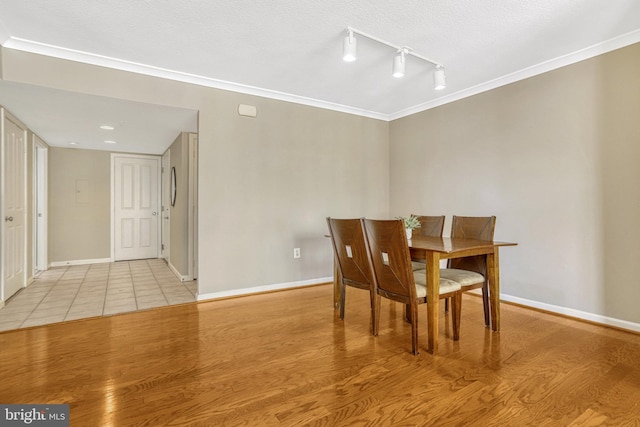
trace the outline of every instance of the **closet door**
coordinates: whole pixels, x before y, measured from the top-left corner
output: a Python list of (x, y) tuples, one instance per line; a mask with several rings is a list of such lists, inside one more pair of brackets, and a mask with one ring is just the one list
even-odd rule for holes
[(1, 113), (2, 123), (2, 141), (1, 145), (2, 171), (2, 232), (1, 237), (2, 269), (2, 299), (6, 300), (14, 294), (21, 288), (26, 286), (26, 145), (26, 128), (10, 116), (3, 109)]

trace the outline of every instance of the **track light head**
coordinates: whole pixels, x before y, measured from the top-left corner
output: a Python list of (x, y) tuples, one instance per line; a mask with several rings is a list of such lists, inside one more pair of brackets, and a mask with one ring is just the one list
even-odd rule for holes
[(357, 41), (351, 30), (348, 30), (348, 35), (345, 37), (343, 45), (343, 60), (346, 62), (352, 62), (356, 60)]
[(434, 73), (434, 89), (437, 90), (441, 90), (445, 88), (446, 88), (446, 77), (444, 67), (440, 65), (438, 65), (435, 70)]
[(435, 90), (440, 90), (446, 88), (446, 79), (444, 70), (444, 66), (440, 63), (417, 53), (407, 46), (401, 46), (395, 45), (370, 34), (363, 32), (352, 27), (346, 27), (347, 35), (344, 40), (343, 49), (343, 60), (347, 62), (351, 62), (356, 60), (356, 40), (354, 34), (387, 46), (393, 48), (396, 52), (393, 61), (392, 76), (396, 78), (400, 78), (404, 76), (405, 72), (405, 64), (406, 56), (410, 55), (416, 58), (427, 62), (436, 67), (433, 75), (434, 81), (434, 86)]
[(393, 61), (393, 65), (392, 76), (396, 78), (400, 78), (404, 76), (405, 72), (405, 57), (406, 49), (399, 49)]

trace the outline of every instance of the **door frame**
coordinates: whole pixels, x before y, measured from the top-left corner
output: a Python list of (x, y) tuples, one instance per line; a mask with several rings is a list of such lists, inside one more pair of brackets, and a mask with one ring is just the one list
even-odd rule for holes
[(188, 233), (191, 241), (188, 248), (189, 270), (189, 275), (192, 280), (197, 279), (198, 275), (198, 134), (194, 133), (190, 133), (188, 138), (189, 144), (189, 186), (188, 190), (189, 208)]
[(161, 256), (168, 264), (170, 255), (170, 175), (171, 166), (170, 159), (170, 149), (167, 149), (162, 156), (161, 173), (162, 188), (161, 193), (161, 236)]
[[(22, 281), (22, 288), (26, 287), (27, 281), (27, 276), (28, 234), (27, 230), (28, 226), (27, 217), (27, 186), (28, 182), (27, 177), (27, 166), (28, 148), (27, 144), (28, 138), (28, 128), (19, 120), (4, 108), (0, 106), (0, 213), (3, 217), (5, 213), (5, 172), (4, 168), (5, 156), (5, 120), (9, 120), (13, 122), (23, 131), (24, 151), (22, 162), (23, 162), (23, 170), (24, 190), (22, 195), (23, 201), (23, 216), (24, 232), (23, 239), (24, 245), (23, 252)], [(5, 244), (4, 219), (2, 216), (2, 224), (0, 227), (0, 273), (0, 303), (0, 307), (4, 306), (5, 301), (7, 298), (5, 294), (5, 282), (4, 277), (5, 265), (5, 255), (6, 251)]]
[(38, 273), (48, 269), (48, 147), (37, 134), (32, 134), (33, 172), (33, 203), (32, 208), (33, 226), (33, 250), (32, 273), (34, 276)]
[[(110, 222), (111, 228), (110, 232), (111, 262), (115, 262), (116, 257), (115, 252), (116, 246), (115, 242), (116, 224), (116, 217), (115, 213), (116, 203), (116, 187), (115, 183), (116, 175), (115, 170), (116, 158), (133, 158), (152, 159), (158, 162), (156, 181), (157, 179), (157, 202), (159, 207), (161, 203), (162, 190), (161, 192), (162, 184), (161, 175), (162, 157), (158, 155), (132, 154), (124, 153), (111, 153), (111, 162), (110, 169), (111, 179), (110, 214), (111, 218)], [(161, 256), (161, 243), (162, 231), (161, 220), (159, 220), (156, 232), (157, 232), (156, 242), (157, 241), (156, 259)]]

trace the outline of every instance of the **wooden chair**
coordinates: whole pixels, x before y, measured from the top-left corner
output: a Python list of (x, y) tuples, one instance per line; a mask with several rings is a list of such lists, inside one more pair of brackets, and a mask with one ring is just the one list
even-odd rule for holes
[(429, 236), (442, 237), (445, 220), (445, 215), (437, 216), (428, 216), (414, 215), (420, 220), (421, 227), (413, 231), (418, 235)]
[(377, 335), (374, 323), (375, 319), (375, 282), (373, 276), (369, 254), (366, 244), (362, 221), (358, 219), (343, 219), (327, 218), (328, 225), (338, 269), (338, 277), (340, 289), (340, 319), (344, 319), (346, 294), (345, 290), (346, 286), (367, 290), (370, 295), (371, 314), (370, 319), (372, 334)]
[[(438, 237), (442, 237), (445, 220), (445, 216), (429, 216), (411, 215), (416, 217), (420, 220), (421, 227), (413, 231), (416, 235)], [(414, 271), (425, 269), (425, 260), (412, 260), (412, 267)]]
[[(483, 300), (485, 323), (488, 327), (490, 323), (490, 311), (489, 306), (488, 283), (486, 272), (486, 254), (461, 258), (449, 259), (447, 263), (447, 268), (440, 269), (440, 277), (458, 282), (461, 286), (463, 292), (475, 289), (481, 288)], [(484, 217), (475, 217), (453, 216), (451, 235), (452, 238), (462, 238), (493, 241), (494, 235), (496, 216)], [(448, 310), (448, 300), (445, 303), (445, 311)]]
[[(377, 336), (379, 328), (380, 296), (404, 304), (410, 309), (408, 318), (411, 322), (412, 336), (412, 354), (418, 355), (418, 304), (426, 303), (426, 272), (413, 272), (412, 268), (409, 248), (402, 220), (372, 220), (364, 219), (365, 234), (373, 268), (373, 272), (376, 284), (375, 315), (374, 329)], [(453, 298), (452, 310), (453, 336), (454, 340), (459, 340), (461, 304), (461, 288), (458, 283), (445, 279), (441, 279), (440, 286), (440, 298)]]

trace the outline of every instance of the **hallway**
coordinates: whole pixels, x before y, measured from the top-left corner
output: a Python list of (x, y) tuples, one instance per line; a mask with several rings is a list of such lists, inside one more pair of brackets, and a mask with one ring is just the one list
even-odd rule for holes
[(149, 259), (147, 260), (123, 261), (112, 263), (55, 267), (41, 273), (30, 286), (21, 290), (6, 302), (6, 306), (0, 309), (0, 331), (10, 330), (71, 320), (100, 316), (104, 316), (196, 301), (197, 281), (181, 282), (171, 271), (163, 259)]

